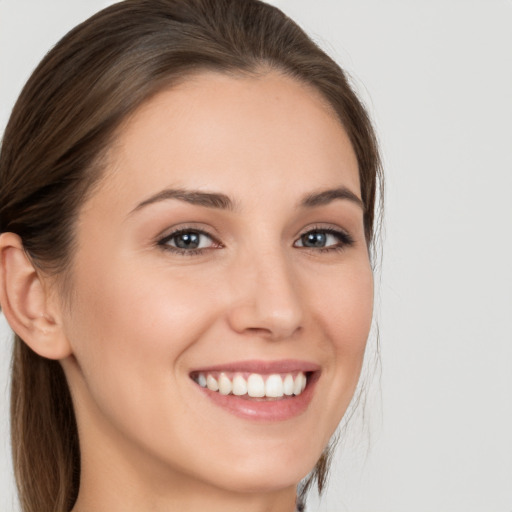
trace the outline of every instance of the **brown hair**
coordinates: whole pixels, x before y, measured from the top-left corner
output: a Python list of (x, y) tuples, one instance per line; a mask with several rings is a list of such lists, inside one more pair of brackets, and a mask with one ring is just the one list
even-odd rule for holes
[[(0, 158), (0, 232), (14, 232), (21, 237), (25, 250), (34, 263), (46, 272), (64, 274), (74, 253), (74, 226), (79, 208), (102, 174), (102, 160), (121, 122), (154, 94), (202, 70), (236, 73), (256, 74), (273, 69), (315, 87), (337, 114), (351, 141), (358, 159), (366, 238), (370, 247), (374, 234), (374, 217), (377, 188), (380, 182), (380, 163), (375, 135), (365, 110), (352, 90), (342, 69), (329, 57), (291, 20), (276, 8), (255, 0), (127, 0), (106, 8), (72, 30), (48, 53), (27, 82), (15, 106), (4, 134)], [(11, 429), (15, 474), (23, 512), (70, 510), (76, 500), (80, 477), (80, 455), (77, 429), (69, 390), (60, 363), (37, 356), (15, 335), (12, 372)], [(321, 458), (303, 487), (305, 491), (316, 478), (320, 492), (327, 476), (328, 453)]]

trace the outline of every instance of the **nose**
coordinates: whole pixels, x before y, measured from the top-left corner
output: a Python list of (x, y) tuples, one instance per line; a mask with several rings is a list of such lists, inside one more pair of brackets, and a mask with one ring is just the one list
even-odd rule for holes
[(271, 255), (267, 253), (240, 261), (235, 265), (231, 279), (232, 298), (228, 316), (231, 328), (240, 333), (253, 333), (268, 339), (277, 340), (289, 338), (302, 328), (303, 316), (303, 298), (300, 291), (299, 283), (294, 277), (294, 271), (291, 264), (280, 254)]

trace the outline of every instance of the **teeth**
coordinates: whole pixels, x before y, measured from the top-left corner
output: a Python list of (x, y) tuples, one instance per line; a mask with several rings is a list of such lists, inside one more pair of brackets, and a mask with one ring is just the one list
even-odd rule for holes
[(210, 375), (208, 375), (206, 379), (206, 384), (208, 388), (209, 389), (213, 391), (218, 391), (219, 389), (218, 383), (216, 379)]
[(225, 374), (221, 373), (219, 377), (218, 386), (219, 384), (219, 392), (224, 395), (227, 395), (231, 393), (232, 389), (232, 385), (231, 381)]
[(246, 381), (242, 376), (238, 375), (236, 375), (233, 380), (233, 387), (232, 391), (234, 395), (241, 396), (247, 394), (248, 390), (247, 382)]
[(265, 384), (262, 376), (258, 374), (251, 374), (248, 379), (247, 385), (248, 391), (248, 395), (251, 397), (265, 397)]
[(283, 384), (283, 390), (285, 395), (289, 396), (293, 395), (294, 384), (294, 380), (292, 375), (288, 374), (285, 378)]
[(283, 381), (280, 375), (273, 374), (268, 377), (265, 386), (265, 395), (268, 397), (283, 397)]
[[(297, 375), (297, 376), (294, 383), (294, 387), (293, 392), (295, 395), (299, 395), (302, 391), (303, 390), (303, 386), (305, 386), (305, 378), (304, 374), (301, 373)], [(303, 381), (304, 378), (304, 383)]]
[(238, 396), (248, 395), (249, 397), (260, 398), (264, 397), (275, 398), (281, 398), (285, 396), (300, 395), (306, 387), (307, 380), (306, 375), (302, 372), (297, 373), (295, 377), (290, 373), (283, 375), (277, 374), (273, 374), (266, 376), (254, 373), (249, 375), (246, 380), (241, 374), (229, 375), (223, 372), (214, 377), (210, 374), (199, 373), (194, 380), (202, 387), (205, 387), (212, 391), (216, 391), (223, 395), (227, 395), (232, 394)]

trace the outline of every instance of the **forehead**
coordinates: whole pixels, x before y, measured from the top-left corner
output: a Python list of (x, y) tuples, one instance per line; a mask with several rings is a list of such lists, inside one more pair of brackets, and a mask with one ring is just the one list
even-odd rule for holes
[(143, 105), (122, 126), (110, 153), (111, 171), (107, 179), (118, 193), (122, 189), (136, 202), (142, 196), (154, 193), (158, 187), (170, 187), (219, 188), (227, 194), (259, 197), (273, 190), (291, 194), (301, 194), (306, 189), (344, 185), (360, 196), (357, 160), (347, 134), (336, 116), (316, 90), (291, 78), (273, 72), (257, 77), (239, 76), (235, 77), (212, 72), (199, 74), (172, 88), (161, 92)]

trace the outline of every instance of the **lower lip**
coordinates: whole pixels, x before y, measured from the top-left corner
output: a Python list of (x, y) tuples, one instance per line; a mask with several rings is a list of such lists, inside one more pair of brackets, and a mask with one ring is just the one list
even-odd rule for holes
[(212, 391), (207, 388), (202, 388), (198, 384), (194, 383), (212, 402), (239, 417), (255, 421), (274, 422), (287, 420), (297, 416), (305, 412), (312, 399), (315, 387), (319, 377), (319, 372), (314, 372), (308, 376), (308, 382), (306, 387), (300, 395), (287, 397), (275, 400), (257, 400), (244, 398), (234, 395), (223, 395), (218, 392)]

